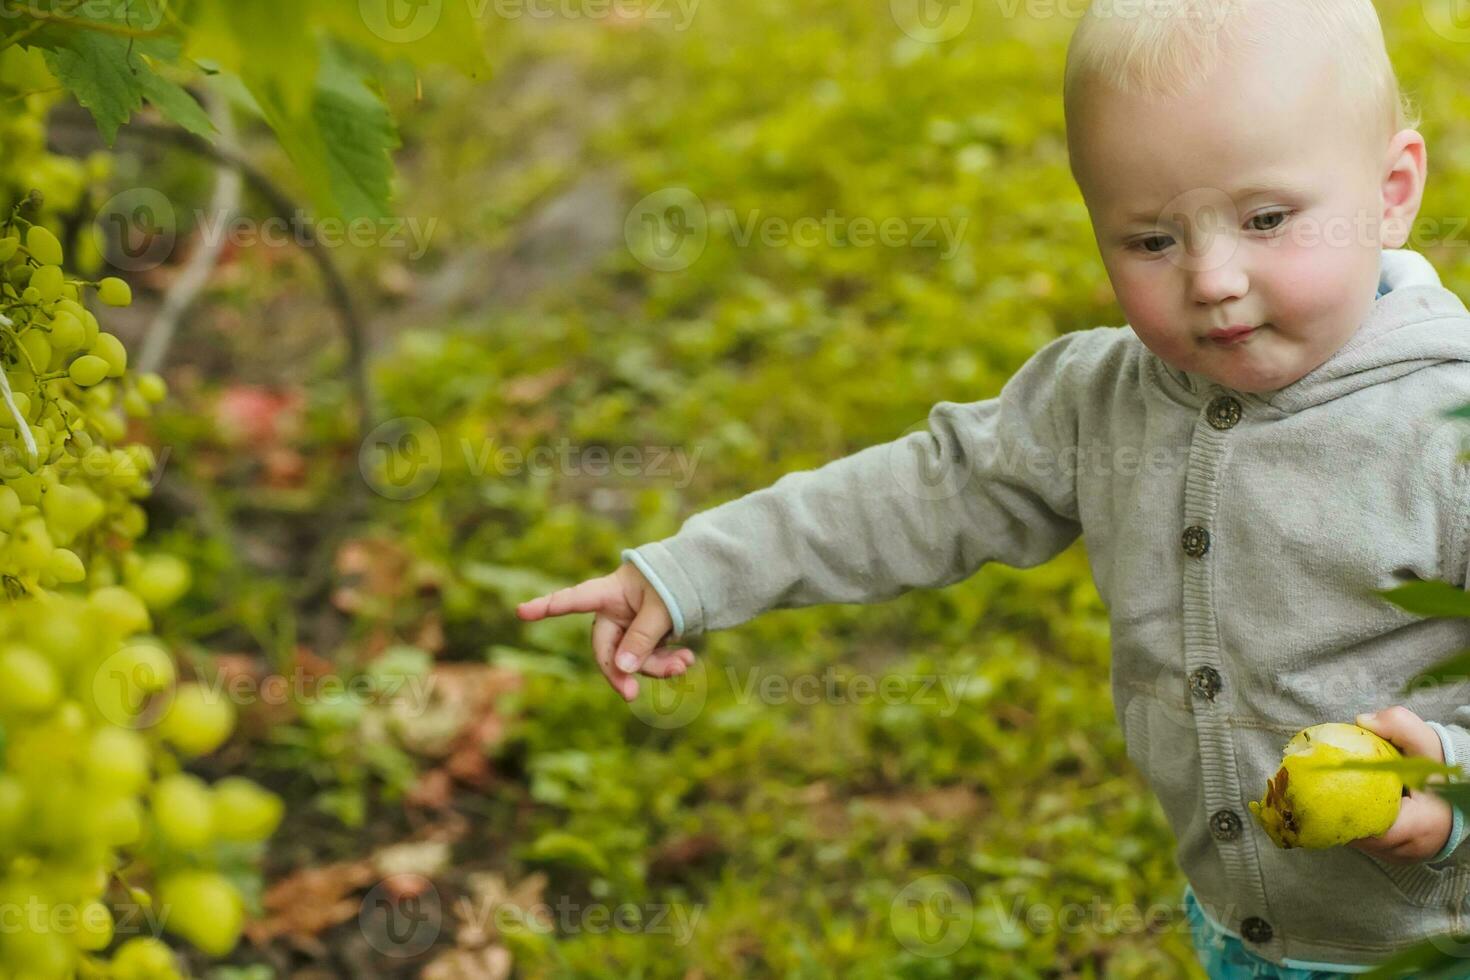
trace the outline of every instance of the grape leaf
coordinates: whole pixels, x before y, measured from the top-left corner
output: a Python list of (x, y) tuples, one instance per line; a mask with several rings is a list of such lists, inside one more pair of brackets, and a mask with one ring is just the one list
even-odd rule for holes
[(255, 94), (268, 89), (290, 117), (300, 117), (309, 113), (318, 71), (318, 41), (309, 19), (313, 4), (299, 0), (251, 0), (247, 3), (211, 1), (194, 3), (187, 12), (185, 55), (214, 63), (224, 71), (240, 77)]
[(208, 137), (214, 129), (203, 109), (187, 91), (155, 70), (156, 59), (171, 59), (177, 52), (176, 46), (160, 40), (141, 40), (80, 28), (39, 31), (32, 40), (44, 53), (47, 67), (91, 113), (107, 145), (113, 145), (118, 128), (141, 107), (145, 98), (167, 117), (192, 132)]
[(332, 42), (322, 44), (316, 88), (308, 114), (294, 114), (277, 86), (258, 76), (247, 77), (247, 85), (320, 210), (349, 220), (361, 217), (384, 218), (388, 213), (392, 168), (391, 150), (399, 145), (396, 129), (381, 98), (351, 67)]
[(1470, 617), (1470, 593), (1450, 583), (1439, 581), (1418, 581), (1388, 590), (1374, 590), (1375, 594), (1412, 613), (1428, 617)]
[(214, 124), (194, 97), (179, 85), (157, 73), (148, 72), (141, 75), (140, 82), (144, 97), (161, 112), (164, 117), (192, 133), (208, 139), (212, 138), (216, 131)]

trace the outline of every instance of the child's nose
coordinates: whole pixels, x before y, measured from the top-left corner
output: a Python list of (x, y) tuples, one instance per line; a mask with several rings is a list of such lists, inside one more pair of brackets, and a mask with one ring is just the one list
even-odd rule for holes
[(1197, 253), (1182, 259), (1189, 282), (1190, 297), (1195, 303), (1214, 304), (1242, 297), (1249, 288), (1249, 280), (1238, 254), (1238, 243), (1233, 236), (1220, 235)]

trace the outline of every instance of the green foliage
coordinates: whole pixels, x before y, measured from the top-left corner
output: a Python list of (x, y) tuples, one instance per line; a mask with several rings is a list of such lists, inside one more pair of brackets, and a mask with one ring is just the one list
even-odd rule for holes
[(396, 25), (374, 11), (374, 4), (346, 4), (330, 0), (189, 0), (180, 4), (161, 0), (55, 0), (6, 17), (0, 27), (0, 43), (45, 51), (47, 67), (93, 116), (107, 144), (145, 102), (192, 133), (211, 139), (215, 130), (196, 99), (182, 85), (206, 72), (223, 72), (242, 84), (246, 100), (273, 128), (321, 213), (347, 218), (387, 216), (390, 194), (391, 152), (399, 142), (383, 105), (376, 79), (384, 62), (405, 60), (418, 68), (443, 63), (476, 75), (485, 71), (479, 28), (467, 3), (435, 5), (430, 26)]
[[(515, 875), (546, 872), (553, 894), (603, 902), (645, 901), (699, 916), (687, 943), (653, 931), (516, 932), (503, 937), (526, 976), (1154, 977), (1197, 974), (1178, 898), (1182, 885), (1164, 816), (1126, 756), (1110, 704), (1108, 624), (1080, 545), (1039, 570), (985, 569), (966, 583), (864, 609), (833, 607), (775, 613), (701, 643), (699, 673), (676, 681), (645, 680), (634, 712), (613, 695), (591, 661), (583, 618), (526, 626), (511, 613), (519, 599), (611, 569), (622, 547), (671, 534), (687, 515), (905, 431), (937, 401), (988, 398), (1038, 346), (1069, 329), (1121, 322), (1095, 253), (1085, 211), (1067, 174), (1058, 93), (1067, 19), (1009, 19), (983, 4), (962, 36), (938, 46), (912, 40), (869, 6), (831, 0), (705, 5), (687, 33), (642, 24), (630, 35), (594, 23), (489, 23), (496, 58), (522, 77), (547, 64), (552, 83), (496, 98), (430, 76), (428, 106), (397, 115), (414, 150), (399, 210), (444, 218), (423, 276), (488, 242), (501, 287), (546, 271), (542, 289), (488, 312), (403, 333), (377, 370), (387, 416), (429, 419), (440, 446), (432, 492), (379, 502), (372, 520), (439, 574), (448, 660), (486, 661), (523, 679), (495, 705), (511, 725), (493, 760), (501, 777), (483, 801), (485, 833)], [(381, 199), (390, 129), (374, 122), (360, 143), (285, 135), (320, 127), (322, 82), (337, 78), (348, 119), (370, 117), (375, 92), (349, 50), (392, 58), (399, 48), (354, 34), (352, 4), (198, 8), (203, 37), (184, 53), (239, 76), (313, 187), (340, 186), (351, 207)], [(619, 217), (643, 198), (683, 187), (700, 203), (710, 231), (704, 250), (680, 270), (652, 268), (647, 238), (616, 242), (562, 275), (567, 235), (536, 242), (531, 225), (591, 175), (608, 175)], [(387, 741), (364, 741), (364, 706), (323, 704), (274, 732), (278, 757), (329, 789), (321, 804), (354, 825), (368, 818), (374, 782), (400, 793), (415, 776), (414, 760)], [(238, 557), (202, 541), (199, 637), (237, 614), (272, 652), (292, 649), (279, 587), (239, 574)], [(750, 220), (820, 218), (830, 211), (847, 218), (965, 222), (953, 248), (858, 246), (848, 229), (815, 244), (740, 239)], [(519, 467), (496, 454), (549, 448), (564, 436), (579, 447), (674, 447), (695, 461), (687, 474)], [(967, 942), (944, 957), (904, 944), (920, 931), (915, 907), (894, 904), (910, 885), (943, 898), (931, 875), (951, 875), (966, 886)], [(850, 695), (862, 678), (950, 681), (950, 699), (822, 697), (813, 703), (761, 693), (764, 683), (826, 677)], [(1430, 143), (1467, 156), (1460, 89), (1421, 85), (1445, 67), (1408, 57), (1406, 79), (1425, 88)], [(299, 444), (328, 489), (359, 473), (331, 466), (342, 433), (326, 410)], [(653, 724), (654, 692), (691, 694), (702, 677), (704, 707), (678, 727)], [(175, 416), (160, 425), (185, 462), (209, 438), (205, 421)], [(1454, 214), (1470, 187), (1445, 174), (1425, 214)], [(1405, 19), (1393, 41), (1404, 55), (1436, 51), (1422, 24)], [(1465, 254), (1429, 250), (1453, 287), (1470, 284)], [(1130, 927), (1126, 908), (1166, 913), (1153, 929)], [(399, 651), (387, 673), (411, 676), (423, 663)], [(1056, 915), (1080, 909), (1080, 926), (1061, 928)], [(363, 178), (334, 185), (333, 167)]]

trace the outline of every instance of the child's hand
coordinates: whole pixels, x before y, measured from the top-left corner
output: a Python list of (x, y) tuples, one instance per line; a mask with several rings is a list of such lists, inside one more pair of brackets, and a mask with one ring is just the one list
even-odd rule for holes
[[(1450, 838), (1453, 817), (1450, 805), (1443, 797), (1429, 791), (1411, 789), (1402, 799), (1398, 819), (1384, 834), (1351, 841), (1348, 845), (1396, 864), (1411, 864), (1424, 861), (1438, 853)], [(1407, 756), (1422, 756), (1443, 764), (1443, 747), (1439, 737), (1417, 714), (1402, 706), (1394, 706), (1369, 714), (1359, 714), (1355, 722), (1396, 745)]]
[(595, 613), (591, 634), (595, 659), (611, 685), (629, 702), (637, 696), (638, 686), (633, 673), (662, 678), (682, 674), (694, 660), (693, 652), (685, 648), (662, 648), (658, 646), (672, 628), (672, 618), (656, 591), (633, 565), (625, 563), (612, 573), (523, 602), (516, 608), (519, 619), (533, 622), (546, 617), (585, 612)]

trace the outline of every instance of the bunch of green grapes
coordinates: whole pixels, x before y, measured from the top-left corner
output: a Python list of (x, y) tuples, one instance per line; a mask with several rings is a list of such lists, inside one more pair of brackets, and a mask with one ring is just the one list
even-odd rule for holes
[[(5, 112), (0, 114), (0, 149), (5, 163), (0, 168), (0, 209), (8, 210), (34, 190), (42, 203), (38, 217), (53, 223), (63, 215), (95, 212), (99, 203), (96, 196), (106, 187), (112, 171), (112, 156), (99, 150), (83, 159), (52, 153), (47, 148), (46, 123), (50, 109), (67, 96), (47, 67), (40, 49), (12, 45), (0, 51), (0, 100), (4, 100)], [(98, 269), (103, 259), (96, 236), (84, 234), (79, 237), (72, 265), (89, 273)]]
[[(90, 976), (137, 980), (179, 976), (170, 950), (149, 928), (156, 924), (212, 955), (223, 955), (237, 943), (244, 919), (243, 897), (221, 868), (233, 848), (267, 839), (282, 818), (282, 800), (246, 779), (227, 778), (211, 786), (182, 769), (182, 760), (215, 751), (235, 727), (235, 709), (222, 692), (178, 679), (169, 652), (151, 633), (153, 613), (177, 601), (189, 587), (189, 568), (174, 555), (140, 555), (133, 546), (147, 526), (138, 501), (147, 495), (154, 458), (144, 445), (123, 445), (127, 415), (145, 415), (166, 393), (162, 378), (129, 375), (123, 343), (102, 328), (87, 301), (120, 307), (132, 302), (128, 285), (118, 278), (80, 279), (66, 274), (61, 246), (53, 231), (24, 217), (18, 205), (0, 227), (0, 584), (0, 746), (0, 979)], [(129, 917), (136, 935), (121, 937), (108, 899), (120, 889), (151, 912)], [(148, 878), (152, 894), (132, 882)]]

